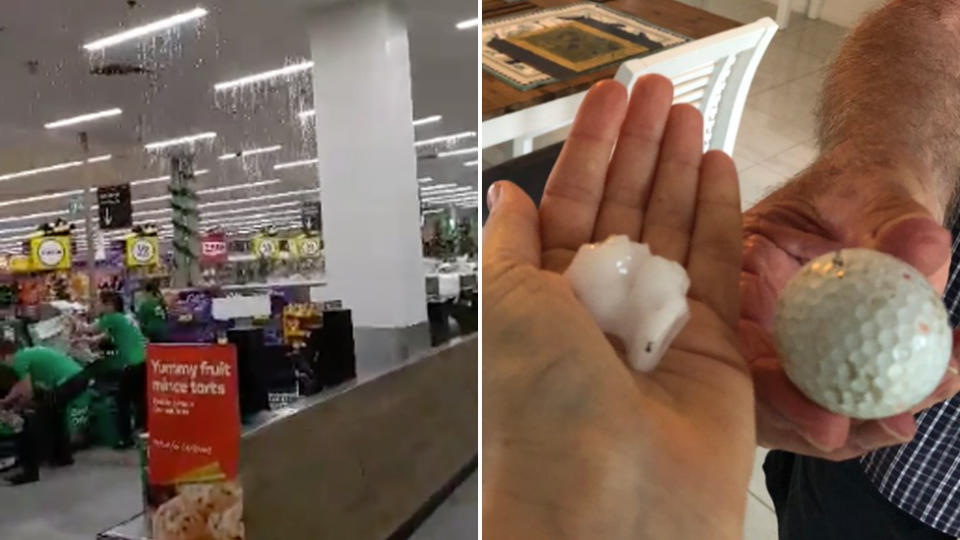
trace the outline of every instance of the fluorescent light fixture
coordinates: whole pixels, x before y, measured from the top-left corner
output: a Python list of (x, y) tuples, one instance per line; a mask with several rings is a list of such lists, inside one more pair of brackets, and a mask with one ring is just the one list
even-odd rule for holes
[(421, 213), (425, 215), (440, 213), (442, 213), (446, 210), (440, 209), (432, 209), (430, 210), (426, 210)]
[(425, 177), (421, 178), (418, 178), (418, 183), (423, 184), (428, 183), (433, 181), (433, 178), (431, 177)]
[(315, 158), (313, 159), (309, 159), (276, 164), (273, 168), (277, 170), (296, 167), (317, 164), (319, 160)]
[(282, 68), (267, 71), (224, 82), (218, 83), (214, 85), (215, 90), (220, 91), (240, 86), (259, 82), (273, 78), (289, 75), (310, 69), (314, 66), (314, 61), (306, 61), (295, 64), (288, 65)]
[(166, 147), (191, 143), (201, 140), (215, 138), (217, 134), (214, 132), (206, 132), (198, 134), (172, 139), (150, 143), (145, 145), (145, 150), (158, 150)]
[(319, 188), (310, 189), (296, 190), (285, 192), (269, 194), (241, 199), (229, 199), (220, 201), (216, 201), (199, 204), (198, 208), (206, 208), (261, 201), (294, 196), (299, 196), (321, 192)]
[(85, 161), (71, 161), (33, 169), (0, 175), (0, 182), (29, 176), (71, 168), (83, 165)]
[(109, 117), (116, 116), (122, 114), (122, 110), (119, 108), (113, 108), (107, 110), (84, 114), (69, 118), (59, 120), (44, 124), (45, 129), (53, 129), (77, 124)]
[(416, 127), (437, 122), (438, 122), (442, 119), (442, 115), (434, 115), (423, 118), (414, 120), (412, 124)]
[(94, 163), (111, 160), (112, 156), (113, 155), (108, 154), (106, 155), (96, 156), (91, 158), (87, 158), (86, 163), (91, 164), (89, 163)]
[(315, 110), (311, 109), (309, 110), (305, 110), (298, 113), (298, 117), (300, 120), (304, 120), (307, 118), (315, 116), (316, 112)]
[[(147, 185), (155, 183), (168, 181), (172, 180), (172, 176), (169, 175), (147, 179), (132, 181), (128, 183), (132, 186), (138, 186)], [(200, 176), (209, 173), (209, 169), (201, 169), (194, 172), (194, 176)]]
[(202, 216), (208, 216), (206, 217), (229, 215), (241, 214), (252, 210), (257, 211), (295, 206), (299, 206), (303, 204), (301, 201), (289, 201), (291, 202), (277, 203), (264, 206), (258, 205), (254, 207), (250, 207), (202, 213)]
[(234, 153), (223, 154), (217, 159), (223, 160), (234, 159), (239, 157), (241, 158), (259, 154), (274, 152), (282, 149), (282, 145), (275, 145), (273, 146), (244, 150)]
[(132, 201), (132, 205), (144, 204), (161, 201), (169, 200), (172, 197), (169, 195), (162, 195), (160, 196), (151, 197), (140, 199), (136, 199)]
[(437, 190), (447, 188), (453, 187), (457, 187), (458, 185), (454, 183), (448, 183), (444, 184), (440, 184), (423, 187), (419, 188), (421, 193), (426, 193)]
[(16, 199), (4, 201), (0, 202), (0, 207), (12, 206), (12, 205), (29, 203), (55, 199), (65, 197), (82, 194), (84, 190), (71, 190), (69, 191), (65, 191)]
[(468, 167), (472, 167), (477, 165), (478, 164), (478, 160), (471, 160), (473, 161), (468, 161), (463, 163), (463, 166)]
[(476, 18), (470, 19), (456, 23), (456, 29), (461, 30), (472, 28), (478, 26), (479, 22), (480, 21)]
[(463, 186), (465, 187), (460, 187), (437, 190), (425, 193), (423, 193), (423, 197), (435, 197), (439, 195), (444, 195), (448, 194), (457, 193), (471, 192), (476, 193), (476, 188), (468, 186)]
[(438, 137), (421, 141), (415, 142), (414, 146), (417, 148), (433, 144), (447, 143), (451, 143), (470, 138), (475, 138), (477, 134), (472, 131), (467, 131), (451, 135)]
[(172, 16), (113, 35), (86, 44), (82, 47), (88, 51), (98, 50), (164, 30), (189, 21), (203, 17), (208, 13), (205, 9), (198, 7), (194, 9), (186, 12), (176, 14)]
[(477, 147), (470, 148), (448, 151), (438, 153), (436, 157), (439, 158), (476, 153), (478, 150)]
[(276, 179), (232, 185), (204, 189), (197, 191), (197, 195), (204, 195), (208, 194), (232, 191), (265, 186), (279, 183), (282, 180)]
[(138, 211), (135, 212), (135, 216), (139, 218), (140, 217), (150, 215), (159, 215), (168, 213), (172, 213), (172, 209), (168, 208), (161, 208), (161, 209)]
[[(274, 212), (267, 212), (228, 217), (220, 217), (208, 219), (201, 217), (201, 223), (217, 223), (224, 224), (228, 223), (243, 224), (247, 224), (250, 220), (274, 218), (284, 216), (300, 215), (301, 211), (298, 209), (289, 210)], [(285, 219), (293, 219), (289, 217)]]

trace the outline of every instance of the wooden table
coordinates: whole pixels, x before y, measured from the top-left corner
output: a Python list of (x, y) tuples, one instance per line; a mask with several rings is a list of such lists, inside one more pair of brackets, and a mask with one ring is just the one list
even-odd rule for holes
[[(483, 121), (586, 90), (597, 81), (613, 77), (619, 65), (615, 64), (609, 67), (581, 75), (574, 78), (541, 86), (527, 91), (521, 91), (502, 81), (495, 76), (484, 71), (482, 75), (482, 109)], [(696, 39), (704, 37), (737, 27), (741, 23), (671, 0), (610, 0), (602, 3), (608, 7), (636, 16), (652, 23)], [(484, 20), (513, 15), (540, 8), (557, 7), (579, 2), (576, 0), (528, 0), (516, 2), (506, 2), (502, 0), (483, 0), (482, 11)]]

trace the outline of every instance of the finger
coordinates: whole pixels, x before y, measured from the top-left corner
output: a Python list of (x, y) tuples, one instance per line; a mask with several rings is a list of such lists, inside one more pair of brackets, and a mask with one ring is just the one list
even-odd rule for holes
[(851, 429), (850, 444), (864, 450), (872, 450), (883, 447), (906, 443), (912, 440), (917, 430), (916, 422), (911, 414), (905, 413), (896, 416), (883, 419), (863, 422)]
[(703, 121), (698, 109), (683, 103), (671, 109), (665, 131), (658, 164), (641, 236), (643, 242), (649, 244), (652, 252), (685, 265), (694, 219), (702, 149)]
[(484, 261), (504, 260), (510, 262), (540, 266), (540, 242), (539, 219), (535, 205), (528, 195), (516, 185), (508, 181), (498, 181), (489, 188), (487, 199), (490, 212), (486, 223), (483, 228), (483, 253)]
[(620, 130), (615, 152), (611, 161), (594, 231), (593, 241), (602, 241), (611, 235), (626, 234), (635, 242), (639, 239), (642, 226), (644, 211), (650, 191), (662, 140), (673, 97), (673, 86), (670, 80), (660, 75), (647, 75), (637, 80), (632, 93), (626, 118)]
[(544, 251), (559, 249), (575, 250), (592, 239), (597, 212), (603, 192), (609, 160), (627, 109), (626, 89), (617, 81), (604, 81), (594, 86), (586, 95), (580, 107), (568, 138), (546, 183), (540, 209), (541, 231)]
[[(923, 216), (907, 216), (886, 224), (877, 231), (874, 248), (895, 256), (911, 264), (926, 276), (931, 276), (949, 265), (951, 246), (951, 237), (948, 231), (930, 218)], [(945, 275), (941, 275), (934, 285), (942, 292), (945, 285)]]
[(850, 430), (850, 418), (833, 413), (817, 405), (799, 391), (788, 378), (776, 360), (772, 358), (764, 358), (751, 361), (751, 370), (753, 377), (757, 403), (764, 403), (769, 409), (794, 426), (795, 430), (810, 444), (826, 452), (838, 449), (845, 445)]
[(731, 328), (735, 327), (740, 314), (740, 292), (737, 286), (741, 268), (741, 220), (740, 199), (737, 174), (733, 160), (721, 151), (711, 151), (702, 158), (699, 187), (697, 192), (696, 213), (688, 259), (687, 270), (690, 280), (690, 297), (703, 302), (714, 310)]

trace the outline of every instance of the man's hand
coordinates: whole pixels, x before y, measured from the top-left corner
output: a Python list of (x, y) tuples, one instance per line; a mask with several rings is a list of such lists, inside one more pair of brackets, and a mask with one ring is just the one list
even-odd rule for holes
[[(738, 294), (736, 284), (740, 268), (740, 212), (736, 172), (730, 158), (718, 151), (702, 155), (702, 120), (698, 111), (687, 105), (672, 106), (672, 85), (659, 75), (639, 80), (628, 105), (625, 89), (613, 81), (599, 84), (586, 95), (569, 137), (547, 183), (539, 214), (530, 199), (510, 182), (495, 183), (489, 194), (491, 212), (483, 234), (483, 453), (484, 524), (490, 536), (501, 538), (740, 538), (755, 439), (752, 384), (737, 345)], [(602, 240), (620, 233), (685, 266), (691, 281), (689, 300), (692, 317), (655, 370), (644, 375), (629, 368), (560, 275), (581, 245)]]
[[(744, 217), (743, 271), (741, 279), (742, 311), (740, 330), (743, 349), (752, 370), (757, 400), (757, 436), (759, 445), (835, 460), (849, 459), (880, 447), (908, 442), (915, 435), (916, 425), (910, 412), (876, 421), (861, 421), (831, 413), (809, 400), (786, 378), (770, 336), (778, 293), (801, 266), (814, 257), (842, 247), (867, 247), (890, 253), (917, 267), (940, 292), (944, 289), (949, 265), (951, 242), (949, 234), (931, 214), (939, 210), (933, 202), (923, 206), (917, 201), (933, 201), (925, 191), (915, 163), (890, 161), (869, 166), (859, 159), (848, 159), (847, 148), (837, 148), (800, 176), (750, 209)], [(917, 412), (952, 396), (960, 389), (956, 349), (947, 375), (931, 396), (911, 412)]]

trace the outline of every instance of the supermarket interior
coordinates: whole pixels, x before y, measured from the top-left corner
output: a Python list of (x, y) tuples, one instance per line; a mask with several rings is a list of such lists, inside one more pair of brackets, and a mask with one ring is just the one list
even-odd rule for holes
[(0, 538), (7, 540), (256, 540), (334, 538), (476, 539), (477, 503), (477, 4), (469, 0), (164, 0), (33, 1), (0, 9), (0, 425)]

